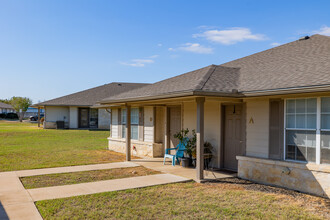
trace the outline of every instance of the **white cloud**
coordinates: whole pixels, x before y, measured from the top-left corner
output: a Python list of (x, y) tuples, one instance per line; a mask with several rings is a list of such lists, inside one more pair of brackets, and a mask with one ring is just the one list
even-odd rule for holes
[(198, 43), (187, 43), (181, 46), (176, 49), (172, 48), (167, 49), (170, 51), (174, 51), (178, 50), (190, 52), (194, 53), (205, 54), (209, 54), (213, 53), (213, 48), (206, 47), (201, 45)]
[(194, 34), (193, 37), (202, 37), (212, 42), (228, 45), (234, 44), (238, 42), (242, 42), (248, 40), (257, 40), (255, 41), (265, 40), (266, 38), (264, 35), (260, 34), (252, 34), (251, 30), (249, 28), (239, 27), (234, 27), (236, 28), (232, 28), (224, 30), (218, 30), (216, 29), (212, 30), (208, 30), (200, 34)]
[(281, 43), (275, 42), (274, 42), (270, 44), (271, 46), (275, 47), (281, 45)]
[(314, 34), (318, 34), (330, 36), (330, 27), (326, 26), (324, 26), (319, 29), (321, 30), (313, 31)]
[(156, 45), (159, 47), (161, 47), (164, 46), (160, 43)]
[(148, 58), (153, 59), (159, 57), (159, 55), (153, 55)]
[(155, 63), (154, 62), (154, 60), (150, 59), (133, 59), (129, 62), (120, 62), (120, 64), (134, 67), (143, 67), (147, 64)]

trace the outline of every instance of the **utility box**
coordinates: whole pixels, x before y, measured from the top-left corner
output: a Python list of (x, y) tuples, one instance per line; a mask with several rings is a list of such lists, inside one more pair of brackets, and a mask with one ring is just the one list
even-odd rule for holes
[(56, 129), (64, 129), (65, 128), (65, 124), (64, 121), (56, 121)]

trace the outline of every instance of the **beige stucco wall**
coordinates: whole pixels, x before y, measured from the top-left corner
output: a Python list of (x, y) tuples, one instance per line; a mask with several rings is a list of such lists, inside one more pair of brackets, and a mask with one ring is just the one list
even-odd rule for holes
[(216, 167), (220, 167), (220, 154), (221, 132), (221, 103), (219, 102), (213, 101), (215, 102), (206, 101), (205, 104), (204, 109), (205, 113), (204, 118), (204, 141), (207, 141), (211, 143), (213, 147), (214, 154), (211, 161), (210, 166)]
[(70, 116), (69, 111), (69, 107), (51, 106), (46, 106), (45, 109), (45, 119), (44, 128), (56, 128), (56, 121), (63, 121), (65, 122), (65, 126), (68, 127), (69, 125), (69, 118)]
[(73, 129), (78, 128), (78, 107), (74, 107), (70, 106), (69, 111), (69, 127)]
[[(220, 154), (221, 132), (221, 103), (218, 101), (206, 101), (204, 105), (204, 141), (207, 141), (211, 143), (213, 147), (214, 153), (210, 166), (216, 167), (220, 167)], [(196, 129), (197, 121), (197, 107), (196, 102), (184, 102), (183, 107), (183, 129), (187, 128), (191, 131), (192, 129)]]
[(265, 159), (246, 157), (237, 157), (239, 161), (238, 174), (239, 178), (247, 179), (265, 184), (269, 184), (296, 190), (325, 197), (330, 198), (330, 166), (323, 164), (319, 165), (315, 164), (311, 164), (297, 163), (284, 161), (280, 161)]
[(101, 129), (110, 129), (110, 119), (111, 121), (110, 113), (108, 112), (104, 109), (98, 109), (98, 128)]
[(144, 107), (144, 142), (153, 142), (154, 140), (154, 122), (153, 107), (149, 107)]
[(269, 99), (254, 99), (250, 100), (246, 100), (246, 156), (252, 156), (266, 158), (268, 157), (269, 133)]
[(196, 102), (184, 102), (182, 108), (182, 128), (184, 129), (188, 128), (191, 132), (192, 129), (196, 129), (197, 117), (196, 119), (197, 111), (197, 107)]

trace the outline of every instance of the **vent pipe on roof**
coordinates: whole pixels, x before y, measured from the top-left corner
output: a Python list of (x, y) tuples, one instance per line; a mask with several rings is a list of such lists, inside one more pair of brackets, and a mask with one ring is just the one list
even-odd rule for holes
[(302, 37), (298, 40), (306, 40), (310, 38), (309, 36), (305, 36), (303, 37)]

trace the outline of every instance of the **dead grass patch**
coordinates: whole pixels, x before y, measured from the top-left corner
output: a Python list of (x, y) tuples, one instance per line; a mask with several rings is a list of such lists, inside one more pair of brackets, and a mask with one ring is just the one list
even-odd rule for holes
[(19, 178), (23, 184), (26, 189), (65, 185), (81, 183), (99, 181), (104, 180), (117, 179), (131, 177), (150, 175), (157, 174), (161, 172), (156, 171), (140, 166), (139, 167), (119, 168), (102, 170), (98, 170), (77, 172), (54, 174), (25, 177)]
[[(329, 207), (324, 206), (323, 199), (302, 194), (303, 200), (297, 200), (297, 194), (294, 198), (291, 194), (278, 194), (248, 189), (243, 184), (235, 183), (212, 183), (200, 184), (192, 182), (182, 183), (151, 187), (122, 191), (104, 193), (60, 199), (36, 202), (36, 204), (44, 219), (243, 219), (328, 219), (328, 215)], [(314, 206), (314, 201), (319, 201), (320, 206)]]

